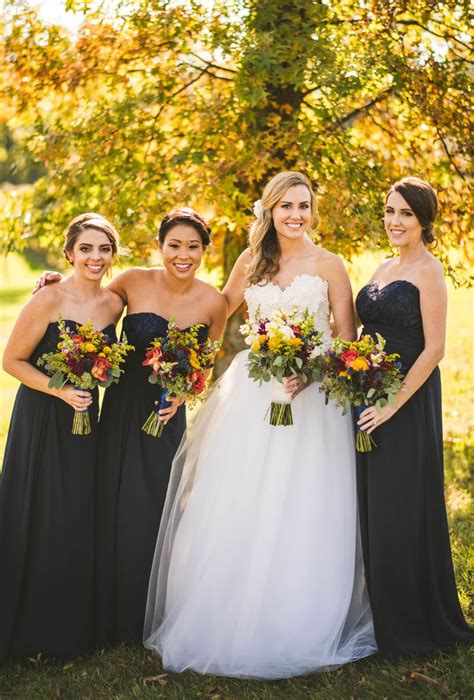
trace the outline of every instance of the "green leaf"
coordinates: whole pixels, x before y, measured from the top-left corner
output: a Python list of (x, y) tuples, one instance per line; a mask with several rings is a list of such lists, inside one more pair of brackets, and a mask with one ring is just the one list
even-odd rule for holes
[(396, 407), (397, 405), (397, 403), (396, 398), (394, 394), (390, 393), (389, 395), (388, 393), (388, 401), (391, 405)]
[(297, 357), (295, 357), (295, 362), (299, 370), (300, 369), (301, 369), (303, 365), (303, 362), (301, 358)]
[(375, 393), (375, 389), (373, 388), (371, 388), (367, 393), (367, 398), (371, 398)]
[(152, 374), (148, 377), (148, 379), (149, 383), (154, 385), (158, 383), (158, 378), (156, 375)]

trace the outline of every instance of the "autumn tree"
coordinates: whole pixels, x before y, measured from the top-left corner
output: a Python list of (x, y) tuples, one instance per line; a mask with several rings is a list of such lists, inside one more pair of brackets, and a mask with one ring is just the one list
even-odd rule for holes
[(6, 5), (0, 49), (3, 69), (0, 73), (4, 127), (22, 134), (24, 145), (46, 172), (31, 189), (7, 203), (0, 217), (0, 231), (4, 250), (24, 245), (33, 237), (45, 243), (53, 243), (69, 218), (84, 210), (99, 210), (117, 223), (134, 259), (147, 259), (161, 214), (172, 206), (187, 203), (209, 215), (216, 238), (209, 264), (222, 266), (224, 280), (244, 244), (252, 206), (269, 176), (282, 169), (303, 169), (315, 183), (319, 192), (322, 224), (316, 236), (328, 247), (347, 256), (383, 241), (380, 219), (384, 191), (392, 181), (409, 173), (424, 177), (438, 189), (441, 205), (438, 254), (457, 281), (467, 280), (462, 268), (467, 254), (469, 183), (468, 178), (471, 51), (469, 45), (468, 3), (464, 0), (438, 2), (431, 0), (234, 0), (213, 2), (145, 0), (117, 3), (114, 15), (104, 13), (101, 3), (68, 1), (68, 7), (85, 11), (86, 19), (75, 37), (61, 27), (43, 24), (30, 6)]

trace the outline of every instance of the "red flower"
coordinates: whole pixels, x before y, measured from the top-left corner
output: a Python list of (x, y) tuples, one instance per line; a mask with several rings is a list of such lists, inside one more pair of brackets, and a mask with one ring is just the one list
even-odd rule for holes
[(146, 352), (146, 359), (142, 363), (143, 366), (151, 366), (154, 374), (158, 373), (163, 359), (163, 353), (161, 347), (155, 347)]
[(341, 354), (341, 360), (345, 363), (346, 367), (348, 366), (350, 362), (357, 358), (359, 355), (358, 351), (354, 349), (349, 349), (347, 350)]
[(106, 381), (108, 378), (108, 369), (112, 366), (110, 361), (105, 358), (98, 357), (95, 361), (90, 371), (91, 375), (99, 381)]
[(204, 390), (205, 386), (205, 379), (204, 375), (200, 372), (193, 372), (191, 376), (192, 388), (194, 394), (200, 394)]
[(85, 369), (84, 363), (80, 360), (78, 360), (72, 355), (68, 357), (67, 362), (68, 366), (72, 372), (74, 374), (79, 377), (84, 373)]

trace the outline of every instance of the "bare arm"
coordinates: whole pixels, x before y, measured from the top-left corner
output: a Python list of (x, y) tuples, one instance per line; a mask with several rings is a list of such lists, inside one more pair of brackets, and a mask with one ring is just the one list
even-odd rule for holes
[(344, 264), (338, 256), (332, 256), (330, 261), (325, 267), (324, 273), (328, 283), (328, 292), (330, 305), (334, 320), (332, 326), (332, 331), (334, 336), (339, 335), (346, 340), (354, 340), (356, 337), (356, 328), (354, 316), (354, 309), (351, 284)]
[(128, 289), (130, 284), (133, 284), (134, 274), (134, 270), (133, 268), (124, 272), (123, 272), (114, 279), (108, 284), (106, 288), (118, 295), (122, 299), (124, 306), (128, 304), (128, 298), (129, 294)]
[(45, 333), (51, 318), (55, 318), (57, 315), (56, 290), (52, 289), (44, 289), (32, 297), (21, 311), (7, 343), (3, 357), (3, 367), (5, 371), (13, 376), (28, 387), (62, 399), (78, 410), (86, 408), (92, 401), (91, 395), (88, 391), (78, 390), (71, 386), (65, 386), (60, 390), (48, 387), (49, 377), (30, 364), (28, 359)]
[(223, 335), (228, 314), (227, 299), (223, 294), (217, 292), (211, 313), (211, 321), (208, 334), (210, 339), (214, 341), (220, 339)]
[(246, 271), (250, 258), (250, 250), (246, 249), (238, 258), (232, 270), (228, 280), (223, 289), (222, 293), (225, 297), (227, 301), (228, 312), (228, 316), (232, 315), (244, 300), (244, 292), (247, 285), (246, 275)]
[(420, 303), (425, 341), (424, 349), (408, 372), (401, 388), (396, 395), (396, 407), (389, 404), (378, 412), (373, 406), (362, 413), (359, 425), (369, 433), (377, 426), (372, 426), (374, 419), (378, 425), (387, 420), (402, 406), (406, 403), (428, 378), (444, 355), (447, 307), (447, 292), (442, 267), (436, 263), (436, 269), (431, 265), (419, 282), (420, 298)]

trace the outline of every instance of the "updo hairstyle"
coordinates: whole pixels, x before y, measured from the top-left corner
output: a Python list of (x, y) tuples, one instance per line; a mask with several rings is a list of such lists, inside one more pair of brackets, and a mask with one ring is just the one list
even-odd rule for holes
[(402, 179), (394, 183), (388, 191), (386, 201), (391, 193), (398, 192), (405, 200), (409, 205), (422, 227), (422, 240), (425, 245), (430, 245), (436, 241), (433, 231), (433, 225), (437, 215), (438, 209), (438, 202), (435, 190), (431, 185), (417, 177), (410, 176)]
[(211, 233), (210, 228), (203, 218), (197, 212), (190, 208), (186, 207), (177, 208), (169, 212), (164, 216), (159, 228), (158, 239), (160, 244), (163, 244), (167, 235), (171, 229), (178, 225), (184, 225), (192, 227), (200, 237), (204, 248), (210, 244), (211, 238)]

